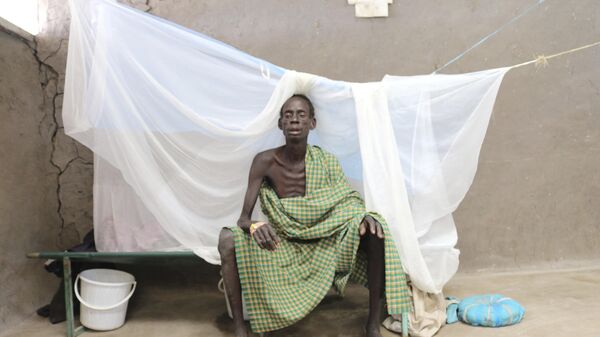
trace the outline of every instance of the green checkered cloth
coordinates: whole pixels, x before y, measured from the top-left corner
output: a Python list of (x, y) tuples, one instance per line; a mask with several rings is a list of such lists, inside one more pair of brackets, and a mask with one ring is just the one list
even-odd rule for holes
[(359, 194), (350, 187), (336, 158), (332, 155), (315, 146), (308, 146), (305, 160), (306, 186), (305, 196), (298, 197), (280, 198), (265, 181), (261, 187), (259, 193), (262, 209), (282, 241), (275, 251), (261, 249), (251, 237), (237, 226), (230, 229), (234, 232), (236, 256), (244, 300), (250, 316), (251, 327), (254, 332), (272, 331), (288, 326), (301, 319), (314, 309), (332, 286), (342, 295), (349, 279), (367, 286), (366, 254), (358, 249), (360, 241), (359, 226), (365, 215), (369, 214), (383, 226), (385, 237), (385, 290), (388, 312), (395, 315), (412, 311), (412, 304), (406, 279), (397, 250), (384, 220), (379, 214), (366, 212), (364, 203)]

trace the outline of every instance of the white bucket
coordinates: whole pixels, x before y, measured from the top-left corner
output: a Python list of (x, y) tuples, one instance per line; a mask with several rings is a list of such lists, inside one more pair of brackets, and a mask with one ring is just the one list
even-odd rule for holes
[[(77, 277), (74, 285), (75, 295), (81, 304), (80, 309), (80, 320), (82, 325), (90, 329), (103, 331), (116, 329), (120, 327), (124, 324), (128, 302), (135, 290), (136, 286), (135, 278), (131, 274), (121, 271), (109, 269), (91, 269), (81, 272)], [(81, 278), (81, 296), (78, 287), (78, 283)]]

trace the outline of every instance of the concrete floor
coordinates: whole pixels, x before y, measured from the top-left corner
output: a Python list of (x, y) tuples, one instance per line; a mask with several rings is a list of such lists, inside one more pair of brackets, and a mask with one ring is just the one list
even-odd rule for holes
[[(518, 300), (527, 310), (524, 320), (520, 324), (502, 328), (479, 328), (460, 323), (444, 326), (436, 336), (443, 337), (465, 336), (498, 337), (537, 336), (541, 337), (556, 336), (600, 336), (600, 269), (586, 270), (491, 274), (459, 274), (447, 285), (446, 294), (462, 298), (473, 294), (500, 293)], [(145, 337), (232, 336), (231, 322), (225, 312), (225, 305), (221, 294), (203, 285), (200, 291), (193, 287), (174, 288), (151, 285), (141, 289), (130, 306), (127, 323), (120, 329), (108, 332), (87, 332), (82, 336), (113, 337), (121, 336), (134, 337)], [(277, 332), (274, 336), (360, 336), (366, 315), (367, 294), (365, 290), (353, 285), (344, 299), (333, 296), (327, 297), (312, 314), (294, 326)], [(51, 325), (46, 319), (34, 315), (11, 330), (0, 333), (0, 337), (65, 337), (65, 324)], [(382, 329), (383, 336), (398, 336)]]

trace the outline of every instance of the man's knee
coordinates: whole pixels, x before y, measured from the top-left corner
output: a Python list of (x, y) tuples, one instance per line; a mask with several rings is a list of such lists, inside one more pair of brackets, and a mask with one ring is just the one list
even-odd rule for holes
[(218, 250), (222, 258), (231, 256), (234, 252), (235, 248), (233, 232), (227, 228), (223, 228), (220, 232), (218, 246)]

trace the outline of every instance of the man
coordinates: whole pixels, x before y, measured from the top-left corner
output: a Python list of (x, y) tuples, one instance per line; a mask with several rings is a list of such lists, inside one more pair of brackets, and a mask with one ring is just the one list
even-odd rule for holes
[[(308, 132), (316, 127), (313, 104), (304, 95), (294, 95), (285, 102), (281, 109), (278, 124), (285, 137), (286, 145), (257, 154), (251, 166), (248, 185), (241, 214), (236, 227), (222, 229), (219, 241), (219, 251), (221, 255), (223, 276), (232, 310), (236, 337), (247, 336), (242, 309), (242, 292), (249, 313), (252, 330), (256, 332), (272, 331), (285, 327), (303, 318), (322, 300), (332, 285), (341, 295), (348, 280), (352, 279), (369, 287), (369, 314), (366, 326), (366, 335), (370, 337), (380, 336), (379, 328), (384, 289), (390, 314), (406, 313), (412, 310), (408, 289), (397, 252), (384, 220), (380, 215), (366, 211), (360, 195), (350, 187), (335, 157), (321, 149), (307, 144)], [(268, 223), (251, 220), (251, 214), (259, 195), (262, 209), (269, 219)]]

